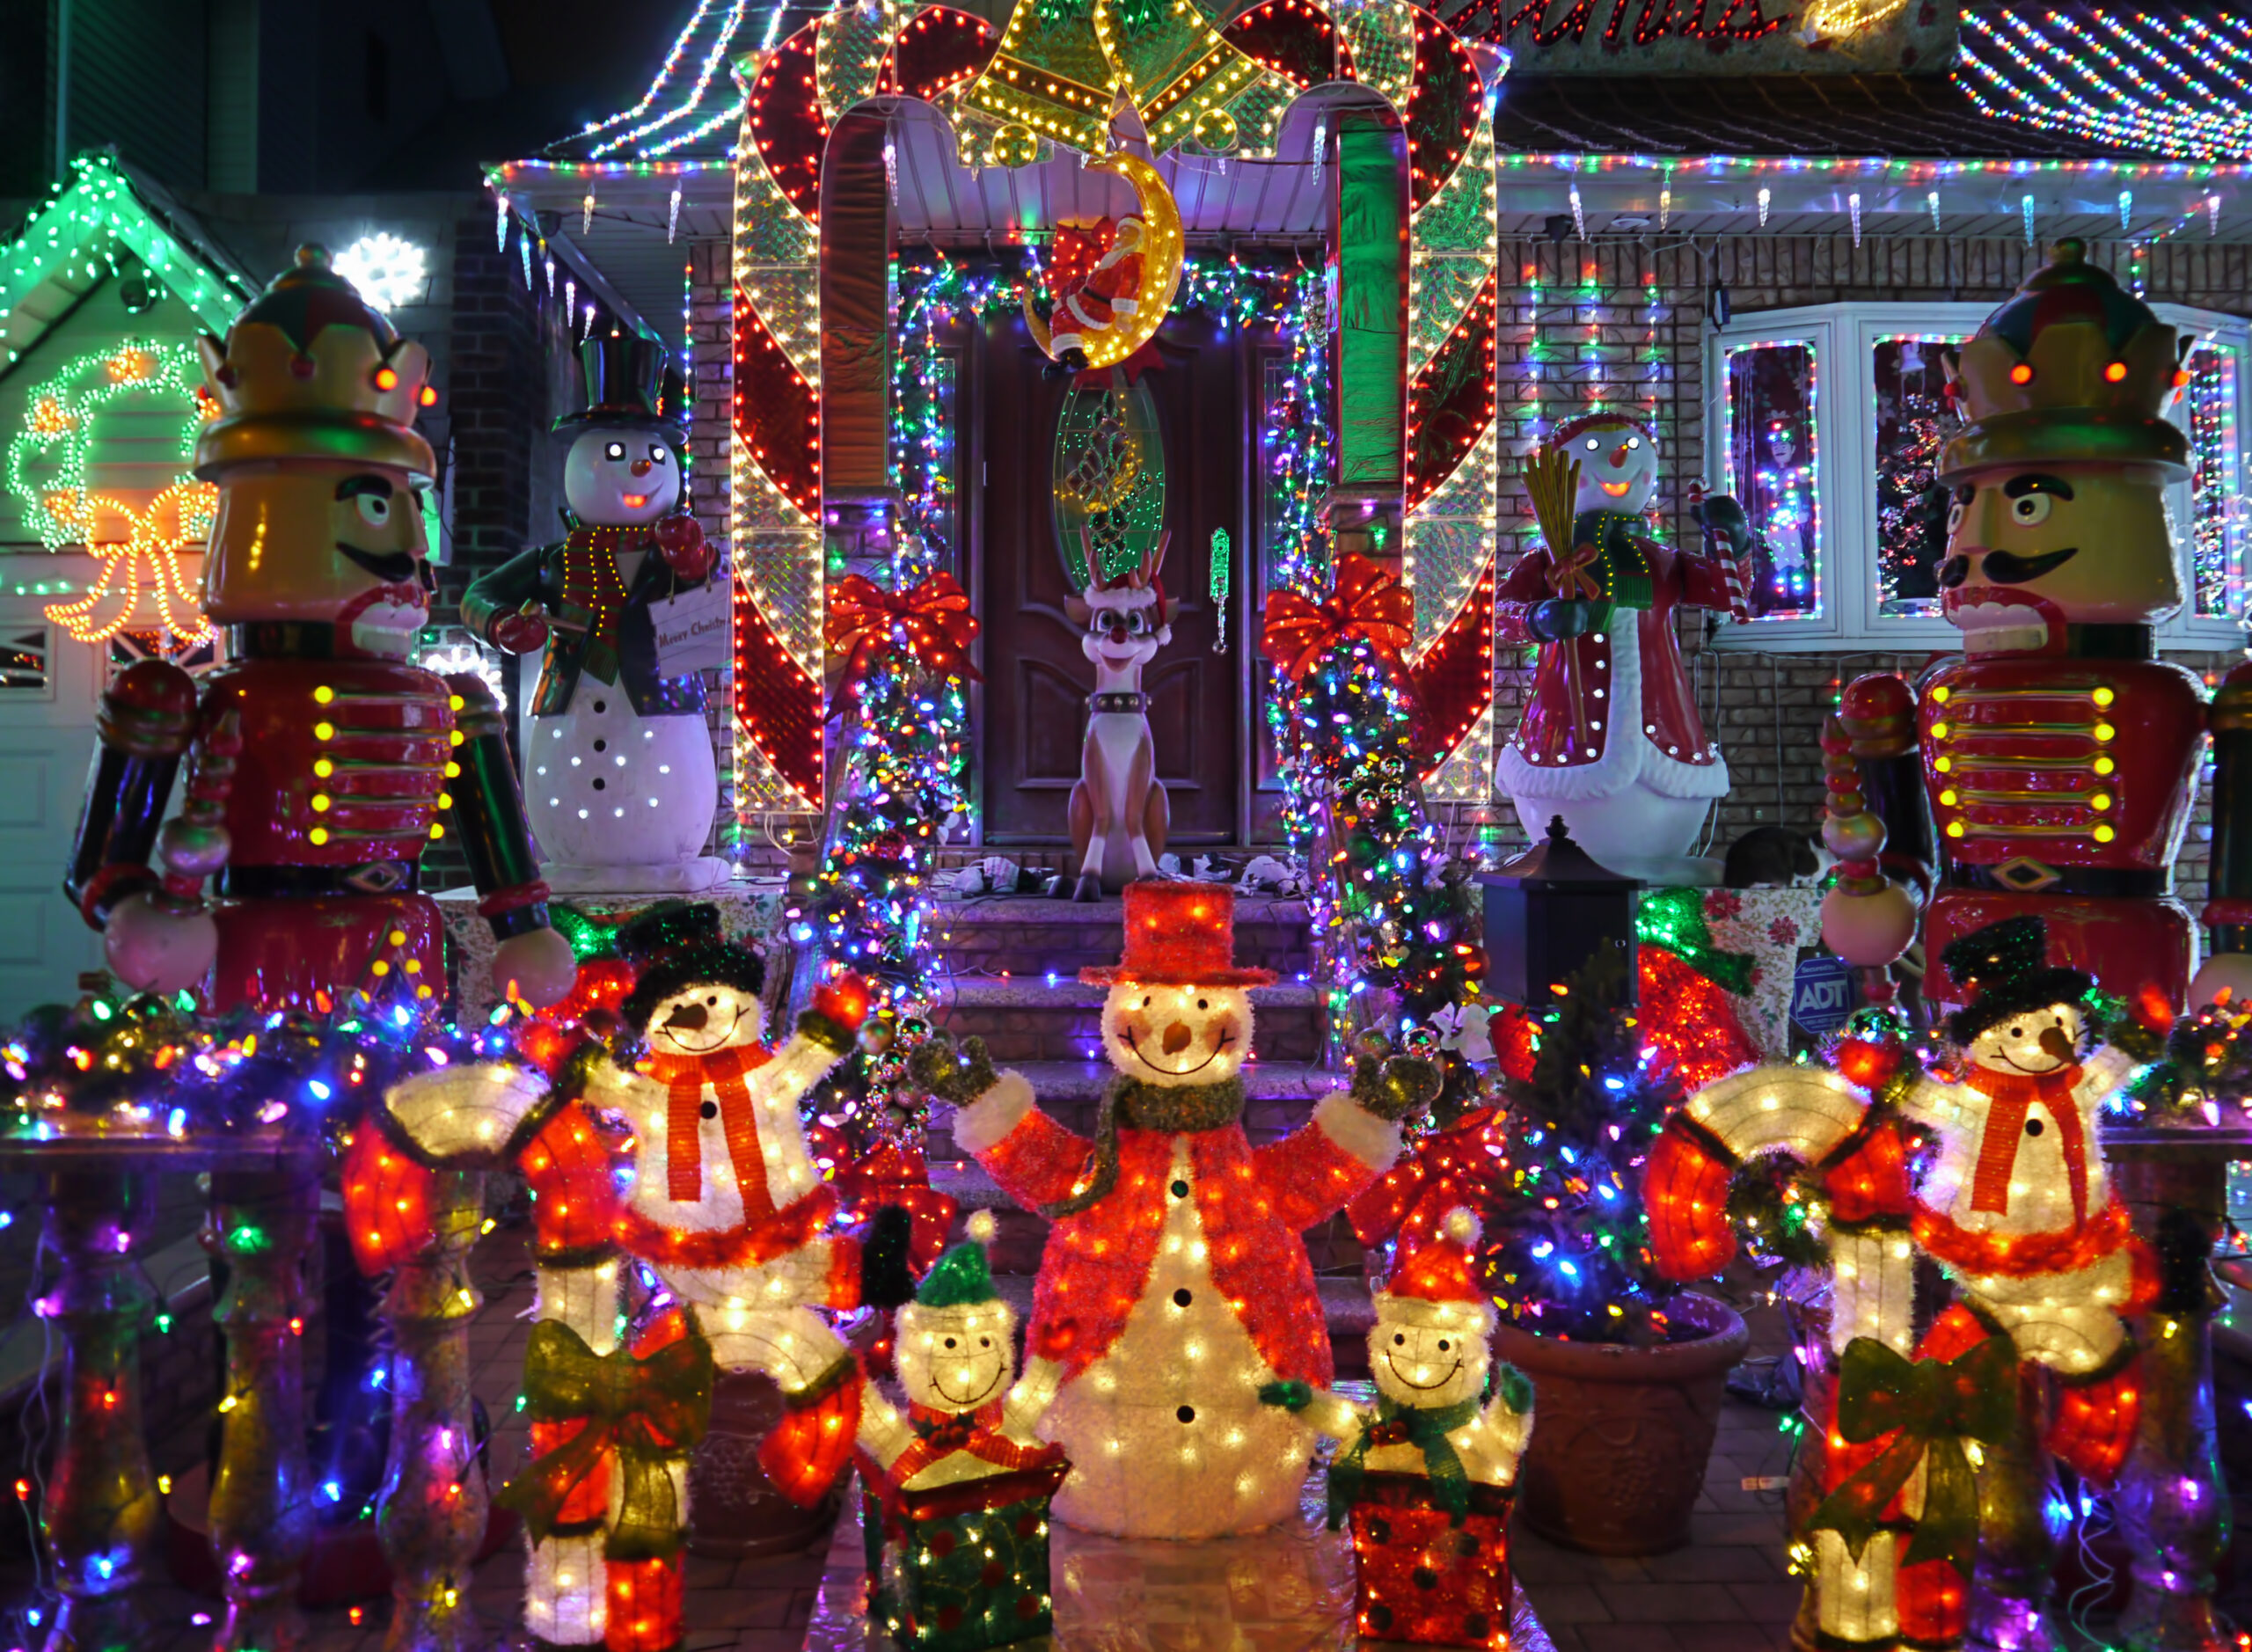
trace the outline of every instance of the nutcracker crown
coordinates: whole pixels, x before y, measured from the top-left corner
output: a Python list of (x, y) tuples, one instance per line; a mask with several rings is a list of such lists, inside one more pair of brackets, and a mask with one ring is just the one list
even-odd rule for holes
[(2049, 264), (2035, 273), (1962, 348), (1951, 366), (1969, 423), (1942, 452), (1939, 479), (1947, 483), (1975, 470), (2040, 460), (2156, 464), (2175, 477), (2186, 475), (2187, 439), (2161, 414), (2180, 384), (2184, 341), (2143, 303), (2123, 290), (2109, 272), (2087, 261), (2085, 243), (2070, 238), (2057, 244)]
[(311, 244), (298, 248), (296, 266), (285, 271), (238, 317), (223, 341), (207, 335), (199, 342), (210, 394), (221, 414), (202, 434), (196, 449), (196, 475), (215, 480), (228, 468), (256, 460), (321, 459), (394, 468), (427, 483), (436, 469), (431, 447), (411, 425), (418, 408), (435, 404), (427, 349), (399, 336), (389, 321), (331, 267), (326, 249)]

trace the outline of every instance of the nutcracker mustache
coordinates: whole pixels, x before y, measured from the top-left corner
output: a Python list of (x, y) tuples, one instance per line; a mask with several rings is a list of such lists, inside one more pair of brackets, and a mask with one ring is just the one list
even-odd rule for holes
[(349, 560), (386, 583), (416, 583), (426, 588), (435, 588), (435, 577), (425, 560), (405, 552), (367, 552), (339, 540), (335, 548)]

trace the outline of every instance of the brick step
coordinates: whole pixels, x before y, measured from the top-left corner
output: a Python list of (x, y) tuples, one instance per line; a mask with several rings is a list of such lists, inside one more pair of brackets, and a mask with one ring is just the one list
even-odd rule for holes
[[(1107, 989), (1068, 978), (999, 979), (937, 978), (934, 1023), (959, 1041), (974, 1034), (983, 1037), (997, 1064), (1088, 1063), (1100, 1057), (1100, 1015)], [(1254, 1048), (1256, 1057), (1269, 1062), (1304, 1064), (1320, 1060), (1323, 1045), (1323, 1013), (1320, 993), (1300, 982), (1250, 990), (1254, 1010)]]
[[(1117, 899), (1086, 903), (1027, 896), (998, 896), (958, 903), (940, 902), (933, 914), (933, 945), (944, 969), (954, 976), (1074, 979), (1081, 967), (1115, 964), (1122, 950), (1122, 903)], [(1246, 896), (1236, 905), (1235, 957), (1239, 963), (1269, 969), (1286, 981), (1303, 978), (1312, 969), (1307, 909), (1303, 902)]]

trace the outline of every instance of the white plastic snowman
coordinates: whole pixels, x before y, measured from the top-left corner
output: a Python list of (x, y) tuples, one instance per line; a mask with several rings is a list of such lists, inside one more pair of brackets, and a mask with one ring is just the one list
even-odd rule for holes
[[(718, 779), (703, 680), (691, 671), (665, 676), (656, 624), (713, 578), (714, 557), (693, 516), (680, 513), (684, 486), (677, 426), (667, 419), (661, 389), (664, 352), (654, 341), (629, 336), (590, 340), (581, 352), (589, 406), (558, 427), (577, 429), (566, 457), (563, 488), (574, 523), (563, 543), (527, 552), (471, 583), (461, 606), (465, 625), (511, 654), (546, 649), (526, 729), (526, 808), (551, 888), (560, 892), (674, 893), (706, 889), (728, 876), (728, 862), (703, 852), (717, 812)], [(724, 609), (714, 605), (711, 623), (724, 625)]]

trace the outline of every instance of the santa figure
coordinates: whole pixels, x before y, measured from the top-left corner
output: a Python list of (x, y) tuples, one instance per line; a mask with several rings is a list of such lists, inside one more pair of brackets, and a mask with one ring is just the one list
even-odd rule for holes
[[(1592, 413), (1564, 423), (1527, 470), (1547, 543), (1518, 559), (1497, 591), (1497, 640), (1539, 646), (1532, 689), (1517, 734), (1497, 759), (1496, 785), (1513, 800), (1526, 832), (1538, 842), (1554, 816), (1562, 816), (1574, 840), (1609, 869), (1674, 882), (1714, 801), (1729, 790), (1727, 764), (1700, 721), (1677, 641), (1672, 617), (1681, 606), (1715, 609), (1747, 618), (1744, 568), (1729, 558), (1675, 551), (1649, 537), (1643, 514), (1658, 480), (1659, 450), (1650, 430), (1620, 413)], [(1553, 476), (1557, 497), (1543, 505), (1539, 485)]]
[(1086, 367), (1086, 347), (1090, 340), (1137, 313), (1144, 266), (1144, 223), (1130, 213), (1115, 219), (1064, 220), (1058, 223), (1048, 281), (1053, 305), (1049, 353), (1060, 370), (1074, 373)]
[(1397, 1118), (1430, 1075), (1427, 1064), (1396, 1057), (1389, 1072), (1364, 1062), (1351, 1091), (1326, 1097), (1305, 1126), (1281, 1142), (1253, 1149), (1243, 1129), (1240, 1068), (1253, 1044), (1249, 988), (1271, 982), (1270, 972), (1232, 963), (1232, 895), (1225, 887), (1141, 881), (1124, 890), (1125, 958), (1118, 967), (1083, 970), (1081, 979), (1109, 987), (1101, 1022), (1105, 1051), (1117, 1072), (1103, 1099), (1097, 1139), (1088, 1142), (1035, 1109), (1031, 1085), (1017, 1072), (994, 1073), (974, 1040), (967, 1071), (925, 1056), (918, 1074), (941, 1094), (967, 1100), (955, 1122), (956, 1140), (1011, 1196), (1054, 1222), (1036, 1283), (1027, 1380), (1057, 1389), (1040, 1432), (1064, 1446), (1075, 1466), (1056, 1503), (1058, 1518), (1082, 1529), (1132, 1537), (1202, 1538), (1261, 1530), (1294, 1511), (1315, 1435), (1303, 1419), (1261, 1402), (1261, 1389), (1281, 1379), (1326, 1386), (1334, 1371), (1326, 1324), (1302, 1232), (1340, 1209), (1392, 1165), (1400, 1148)]
[[(625, 1053), (584, 1063), (581, 1095), (559, 1109), (525, 1148), (520, 1162), (536, 1199), (538, 1237), (535, 1347), (570, 1371), (596, 1360), (615, 1368), (606, 1387), (555, 1380), (545, 1402), (528, 1368), (537, 1451), (520, 1498), (535, 1540), (527, 1581), (527, 1620), (545, 1641), (563, 1645), (606, 1641), (613, 1652), (655, 1652), (677, 1638), (680, 1579), (676, 1540), (687, 1521), (684, 1454), (671, 1494), (620, 1529), (618, 1502), (587, 1488), (596, 1467), (567, 1455), (579, 1427), (569, 1401), (584, 1393), (626, 1397), (626, 1411), (645, 1414), (633, 1385), (648, 1384), (650, 1404), (678, 1397), (658, 1387), (671, 1367), (692, 1357), (721, 1369), (761, 1371), (782, 1389), (785, 1414), (761, 1447), (760, 1465), (784, 1495), (811, 1505), (850, 1458), (861, 1410), (862, 1373), (823, 1312), (901, 1303), (909, 1293), (906, 1213), (887, 1208), (858, 1233), (843, 1230), (834, 1189), (814, 1166), (798, 1109), (802, 1098), (852, 1048), (867, 1005), (865, 986), (848, 975), (823, 988), (779, 1051), (762, 1044), (763, 959), (721, 939), (715, 907), (673, 903), (653, 909), (620, 929), (618, 944), (639, 977), (617, 1012)], [(673, 1305), (621, 1339), (619, 1253), (652, 1270)], [(615, 1116), (630, 1130), (631, 1175), (624, 1177), (603, 1123)]]
[(1050, 1626), (1048, 1502), (1070, 1469), (1062, 1450), (1038, 1443), (1031, 1432), (1053, 1391), (1046, 1383), (1015, 1384), (1015, 1316), (993, 1289), (986, 1251), (997, 1227), (990, 1210), (969, 1217), (967, 1239), (941, 1256), (898, 1318), (896, 1365), (910, 1406), (903, 1415), (874, 1386), (866, 1393), (860, 1427), (864, 1531), (874, 1589), (870, 1614), (900, 1643), (966, 1648), (1002, 1645), (1046, 1634)]
[(1532, 1428), (1533, 1388), (1513, 1366), (1493, 1371), (1488, 1342), (1496, 1316), (1479, 1278), (1475, 1257), (1481, 1230), (1474, 1212), (1459, 1205), (1448, 1211), (1437, 1235), (1409, 1255), (1374, 1297), (1377, 1318), (1368, 1339), (1369, 1363), (1379, 1399), (1372, 1410), (1334, 1394), (1280, 1384), (1265, 1396), (1273, 1403), (1298, 1407), (1318, 1430), (1346, 1443), (1329, 1470), (1330, 1525), (1352, 1520), (1358, 1580), (1358, 1626), (1364, 1634), (1409, 1643), (1507, 1648), (1511, 1611), (1507, 1534), (1517, 1466)]

